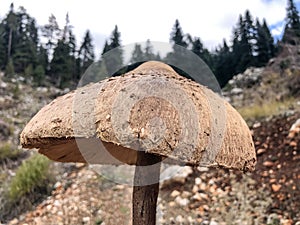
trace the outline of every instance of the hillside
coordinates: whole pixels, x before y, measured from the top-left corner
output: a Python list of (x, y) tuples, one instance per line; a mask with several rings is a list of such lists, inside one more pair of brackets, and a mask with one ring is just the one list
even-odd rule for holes
[[(158, 220), (162, 224), (267, 224), (271, 225), (280, 224), (289, 225), (300, 224), (300, 146), (300, 123), (291, 130), (292, 125), (300, 118), (299, 86), (300, 88), (300, 56), (298, 46), (282, 45), (282, 51), (277, 58), (271, 59), (267, 67), (261, 68), (250, 68), (243, 73), (234, 77), (224, 89), (224, 96), (237, 108), (247, 121), (251, 129), (257, 153), (258, 163), (255, 172), (251, 174), (243, 174), (233, 171), (187, 167), (185, 176), (180, 178), (174, 177), (168, 182), (161, 185), (158, 210)], [(11, 181), (18, 176), (18, 168), (37, 154), (33, 151), (25, 151), (18, 147), (18, 137), (26, 122), (43, 106), (56, 97), (69, 91), (48, 87), (33, 87), (20, 75), (8, 81), (2, 74), (0, 78), (0, 210), (0, 222), (7, 224), (129, 224), (131, 210), (131, 187), (114, 183), (98, 175), (92, 167), (79, 164), (62, 164), (50, 162), (47, 172), (50, 178), (12, 202), (8, 201), (9, 192)]]

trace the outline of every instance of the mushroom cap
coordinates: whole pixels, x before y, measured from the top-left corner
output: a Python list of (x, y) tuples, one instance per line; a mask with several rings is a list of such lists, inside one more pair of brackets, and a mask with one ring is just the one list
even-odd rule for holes
[(236, 110), (220, 96), (209, 89), (193, 81), (180, 76), (169, 66), (160, 62), (150, 61), (121, 76), (108, 78), (97, 83), (87, 85), (57, 98), (40, 110), (25, 127), (20, 136), (21, 145), (25, 148), (37, 148), (39, 152), (56, 161), (65, 162), (85, 162), (99, 164), (119, 164), (126, 163), (132, 165), (136, 164), (137, 151), (141, 150), (161, 156), (169, 163), (180, 163), (197, 166), (217, 166), (242, 170), (253, 170), (256, 163), (256, 156), (251, 133), (245, 122)]

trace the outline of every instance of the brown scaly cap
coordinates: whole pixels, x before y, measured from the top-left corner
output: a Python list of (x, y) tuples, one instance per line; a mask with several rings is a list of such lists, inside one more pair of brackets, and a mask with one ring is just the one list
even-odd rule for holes
[(204, 86), (180, 76), (169, 66), (160, 62), (146, 62), (134, 70), (118, 77), (109, 78), (103, 81), (80, 88), (56, 99), (39, 111), (26, 126), (21, 134), (21, 143), (24, 148), (38, 148), (39, 152), (54, 160), (64, 162), (83, 162), (107, 164), (118, 164), (122, 163), (135, 164), (136, 158), (136, 150), (144, 150), (150, 153), (162, 156), (172, 163), (181, 162), (189, 165), (218, 166), (243, 170), (253, 170), (256, 162), (255, 151), (250, 131), (246, 124), (237, 111), (219, 96)]

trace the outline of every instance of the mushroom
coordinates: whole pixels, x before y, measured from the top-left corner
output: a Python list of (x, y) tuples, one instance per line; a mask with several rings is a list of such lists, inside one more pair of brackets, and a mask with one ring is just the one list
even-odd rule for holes
[(25, 148), (36, 148), (50, 159), (61, 162), (87, 162), (92, 164), (135, 165), (133, 196), (133, 224), (155, 224), (157, 198), (159, 190), (160, 168), (162, 162), (166, 163), (196, 166), (221, 167), (246, 171), (253, 171), (256, 161), (255, 149), (250, 131), (243, 119), (233, 107), (217, 94), (202, 85), (178, 75), (171, 67), (161, 62), (150, 61), (121, 76), (108, 78), (97, 83), (87, 85), (54, 100), (39, 111), (25, 127), (20, 136), (21, 145)]

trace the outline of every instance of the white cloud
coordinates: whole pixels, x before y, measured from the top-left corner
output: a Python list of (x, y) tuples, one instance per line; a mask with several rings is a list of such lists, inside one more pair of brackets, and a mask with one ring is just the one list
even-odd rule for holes
[[(97, 45), (104, 43), (104, 36), (108, 37), (116, 24), (121, 32), (123, 44), (127, 44), (135, 42), (144, 41), (149, 38), (153, 41), (159, 41), (168, 42), (171, 30), (176, 18), (178, 18), (185, 33), (189, 33), (194, 36), (199, 36), (208, 48), (212, 48), (221, 43), (223, 38), (229, 40), (232, 32), (232, 27), (236, 24), (239, 14), (244, 13), (246, 9), (249, 9), (252, 15), (261, 19), (265, 17), (269, 25), (276, 24), (283, 20), (285, 16), (286, 0), (243, 0), (211, 1), (192, 0), (188, 1), (162, 0), (140, 1), (136, 0), (122, 1), (111, 0), (109, 1), (100, 1), (88, 0), (84, 1), (64, 0), (41, 1), (39, 0), (14, 0), (15, 7), (24, 6), (27, 10), (29, 14), (36, 18), (40, 25), (47, 23), (48, 18), (51, 13), (55, 15), (60, 25), (63, 26), (66, 12), (69, 12), (71, 22), (74, 26), (75, 35), (80, 42), (86, 29), (90, 29)], [(8, 11), (11, 0), (1, 0), (0, 15), (1, 19)], [(99, 51), (101, 46), (97, 46)]]

